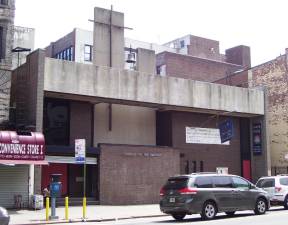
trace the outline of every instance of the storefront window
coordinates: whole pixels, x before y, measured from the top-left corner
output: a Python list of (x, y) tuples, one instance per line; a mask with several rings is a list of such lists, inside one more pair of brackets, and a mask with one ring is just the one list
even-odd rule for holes
[(46, 98), (44, 102), (44, 113), (43, 117), (44, 131), (46, 142), (47, 145), (69, 145), (69, 102), (64, 100), (59, 100), (50, 98)]

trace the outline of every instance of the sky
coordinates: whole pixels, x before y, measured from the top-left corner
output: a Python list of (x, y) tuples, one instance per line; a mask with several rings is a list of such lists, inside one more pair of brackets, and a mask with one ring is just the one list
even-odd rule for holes
[(189, 34), (219, 41), (220, 43), (220, 52), (224, 54), (226, 49), (239, 45), (246, 45), (251, 47), (251, 58), (253, 66), (269, 61), (284, 53), (286, 46), (288, 49), (288, 15), (287, 10), (288, 4), (288, 0), (84, 0), (80, 1), (76, 0), (16, 0), (15, 25), (20, 26), (35, 28), (35, 48), (45, 48), (50, 42), (55, 41), (66, 34), (72, 31), (75, 27), (89, 30), (93, 30), (93, 24), (87, 20), (94, 18), (93, 11), (93, 7), (100, 7), (110, 9), (112, 4), (115, 11), (123, 12), (125, 16), (125, 26), (133, 28), (133, 30), (125, 30), (125, 37), (147, 42), (161, 44)]

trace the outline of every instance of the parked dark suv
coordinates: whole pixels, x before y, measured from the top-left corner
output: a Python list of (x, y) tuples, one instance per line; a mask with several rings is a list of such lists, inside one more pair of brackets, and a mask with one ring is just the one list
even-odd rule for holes
[(243, 178), (235, 175), (230, 175), (206, 173), (198, 173), (196, 174), (182, 175), (170, 177), (167, 182), (160, 191), (162, 198), (160, 202), (160, 207), (161, 211), (172, 216), (175, 220), (181, 220), (188, 214), (200, 213), (203, 219), (213, 219), (218, 212), (224, 212), (230, 216), (234, 215), (235, 211), (246, 210), (254, 210), (255, 214), (265, 214), (266, 210), (268, 210), (270, 206), (268, 193), (264, 191)]

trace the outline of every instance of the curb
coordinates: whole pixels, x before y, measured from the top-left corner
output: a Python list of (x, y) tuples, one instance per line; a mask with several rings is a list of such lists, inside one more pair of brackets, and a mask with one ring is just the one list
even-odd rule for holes
[(101, 219), (88, 219), (84, 220), (82, 219), (64, 220), (42, 221), (37, 222), (21, 223), (14, 223), (10, 225), (36, 225), (55, 224), (71, 223), (88, 222), (105, 222), (121, 220), (135, 219), (144, 218), (148, 218), (159, 217), (170, 216), (168, 215), (163, 214), (159, 214), (157, 215), (152, 215), (136, 216), (122, 217), (116, 218), (118, 217), (113, 218)]

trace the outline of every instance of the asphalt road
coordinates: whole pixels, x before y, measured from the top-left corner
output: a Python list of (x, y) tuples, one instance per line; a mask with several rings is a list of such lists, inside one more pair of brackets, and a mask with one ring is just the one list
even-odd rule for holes
[(131, 219), (114, 221), (104, 222), (96, 222), (76, 223), (73, 224), (77, 225), (83, 224), (87, 225), (91, 224), (104, 225), (175, 225), (179, 224), (183, 225), (187, 224), (212, 225), (243, 225), (247, 224), (258, 225), (287, 225), (288, 217), (288, 210), (283, 210), (282, 206), (278, 208), (273, 208), (264, 215), (260, 215), (258, 216), (254, 215), (253, 211), (248, 211), (238, 212), (232, 217), (227, 217), (225, 214), (221, 213), (217, 215), (216, 219), (209, 221), (205, 221), (201, 220), (200, 215), (193, 215), (185, 217), (184, 220), (179, 222), (174, 220), (173, 218), (169, 216), (159, 217), (155, 217), (139, 219)]

